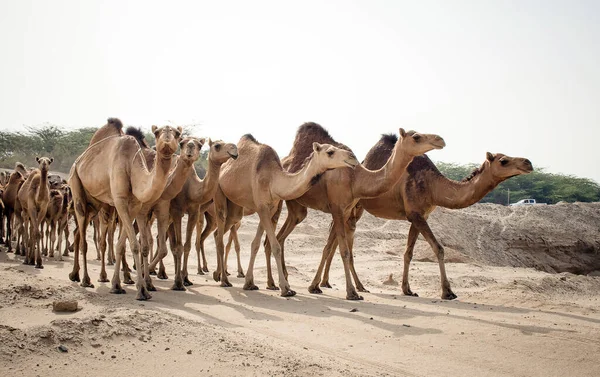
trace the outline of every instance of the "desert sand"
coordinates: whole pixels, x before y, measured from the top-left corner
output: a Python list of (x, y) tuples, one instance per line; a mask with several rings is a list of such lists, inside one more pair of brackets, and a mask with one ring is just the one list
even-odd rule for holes
[[(399, 286), (408, 222), (381, 220), (366, 214), (358, 224), (354, 249), (357, 271), (370, 293), (363, 293), (364, 301), (345, 301), (345, 284), (339, 255), (333, 262), (330, 281), (334, 287), (317, 296), (306, 290), (315, 273), (328, 232), (330, 216), (312, 211), (286, 242), (286, 254), (290, 284), (299, 294), (287, 299), (266, 288), (264, 253), (258, 257), (254, 277), (260, 291), (243, 291), (243, 278), (236, 278), (234, 256), (228, 262), (233, 288), (222, 288), (211, 278), (215, 263), (215, 247), (211, 236), (206, 244), (211, 274), (196, 275), (196, 256), (191, 255), (190, 278), (194, 284), (184, 292), (171, 291), (173, 264), (171, 256), (166, 257), (169, 280), (153, 279), (158, 290), (148, 302), (135, 301), (135, 286), (125, 286), (126, 295), (109, 294), (110, 283), (97, 283), (99, 266), (90, 233), (90, 274), (96, 288), (86, 290), (67, 278), (72, 266), (72, 255), (60, 263), (45, 257), (43, 271), (22, 264), (22, 259), (0, 248), (0, 376), (104, 376), (117, 373), (127, 376), (152, 375), (185, 376), (207, 375), (366, 376), (466, 376), (600, 376), (600, 203), (579, 203), (530, 207), (510, 207), (478, 204), (463, 210), (436, 209), (430, 218), (430, 226), (446, 248), (447, 272), (457, 301), (440, 300), (439, 267), (428, 245), (419, 238), (410, 272), (411, 287), (420, 297), (404, 297)], [(250, 243), (259, 220), (253, 216), (245, 218), (240, 233), (243, 267), (247, 266)], [(56, 313), (51, 310), (54, 300), (78, 300), (79, 310), (73, 313)], [(392, 273), (392, 284), (383, 284)]]

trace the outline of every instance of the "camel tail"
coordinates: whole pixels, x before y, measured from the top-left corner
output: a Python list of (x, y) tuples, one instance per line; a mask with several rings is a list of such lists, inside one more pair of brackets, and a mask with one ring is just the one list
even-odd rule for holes
[(112, 125), (119, 130), (123, 129), (123, 125), (119, 118), (108, 118), (107, 120), (107, 124)]

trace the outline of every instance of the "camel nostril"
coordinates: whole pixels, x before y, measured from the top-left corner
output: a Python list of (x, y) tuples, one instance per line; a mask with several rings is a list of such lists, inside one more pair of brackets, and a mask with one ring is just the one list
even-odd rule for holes
[(530, 160), (526, 159), (525, 159), (524, 163), (528, 165), (532, 166), (532, 164)]

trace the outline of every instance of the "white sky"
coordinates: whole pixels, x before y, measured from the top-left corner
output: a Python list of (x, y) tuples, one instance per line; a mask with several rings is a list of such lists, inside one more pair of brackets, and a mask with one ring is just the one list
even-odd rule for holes
[(361, 160), (382, 132), (397, 132), (398, 127), (443, 135), (447, 148), (429, 153), (435, 161), (480, 163), (488, 151), (529, 158), (536, 167), (600, 180), (600, 148), (596, 148), (600, 134), (600, 1), (374, 1), (48, 1), (0, 0), (0, 128), (14, 130), (48, 121), (66, 127), (101, 126), (109, 116), (149, 130), (152, 124), (201, 124), (197, 135), (237, 142), (244, 133), (251, 133), (260, 141), (274, 147), (282, 158), (289, 152), (298, 125), (312, 120), (325, 126), (336, 140), (349, 145)]

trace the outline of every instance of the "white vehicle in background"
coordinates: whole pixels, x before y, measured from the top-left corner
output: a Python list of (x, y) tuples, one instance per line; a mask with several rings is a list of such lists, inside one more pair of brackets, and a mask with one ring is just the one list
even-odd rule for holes
[(514, 206), (531, 205), (544, 205), (548, 203), (537, 203), (535, 199), (523, 199), (515, 203), (511, 203), (510, 206)]

